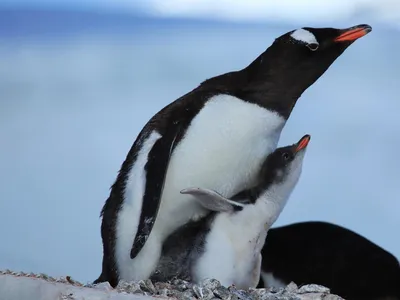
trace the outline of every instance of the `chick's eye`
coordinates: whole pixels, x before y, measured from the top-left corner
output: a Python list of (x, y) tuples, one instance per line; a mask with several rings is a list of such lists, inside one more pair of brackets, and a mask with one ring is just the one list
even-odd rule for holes
[(307, 44), (307, 46), (311, 51), (315, 51), (319, 48), (319, 44), (317, 43), (311, 43)]
[(282, 158), (285, 160), (288, 160), (289, 158), (289, 153), (285, 152), (282, 154)]

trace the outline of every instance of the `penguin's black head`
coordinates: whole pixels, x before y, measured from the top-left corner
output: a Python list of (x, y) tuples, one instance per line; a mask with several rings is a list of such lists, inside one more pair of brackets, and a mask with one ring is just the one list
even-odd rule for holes
[(265, 101), (265, 105), (277, 111), (287, 118), (295, 103), (302, 93), (318, 79), (343, 52), (356, 40), (369, 33), (373, 29), (368, 25), (359, 25), (346, 29), (324, 28), (314, 28), (306, 27), (299, 29), (293, 30), (277, 38), (270, 47), (248, 66), (245, 70), (247, 82), (244, 95), (254, 99), (259, 102)]
[(278, 148), (268, 156), (261, 169), (261, 176), (260, 180), (265, 182), (266, 185), (277, 184), (282, 184), (290, 186), (294, 186), (297, 182), (300, 176), (306, 149), (311, 137), (310, 135), (305, 135), (296, 143), (292, 145)]
[[(274, 41), (273, 46), (279, 48), (284, 52), (292, 53), (293, 55), (304, 59), (313, 55), (321, 58), (323, 55), (333, 57), (334, 53), (338, 56), (349, 46), (356, 40), (366, 35), (372, 30), (371, 26), (363, 24), (344, 29), (326, 28), (316, 28), (306, 27), (299, 29), (293, 30), (279, 37)], [(333, 54), (328, 55), (328, 52)]]
[(268, 57), (268, 68), (280, 78), (288, 77), (293, 86), (299, 85), (300, 88), (307, 87), (320, 77), (328, 68), (353, 42), (369, 33), (373, 29), (368, 25), (359, 25), (346, 29), (324, 28), (314, 28), (306, 27), (299, 29), (293, 30), (277, 38), (271, 46), (264, 52)]

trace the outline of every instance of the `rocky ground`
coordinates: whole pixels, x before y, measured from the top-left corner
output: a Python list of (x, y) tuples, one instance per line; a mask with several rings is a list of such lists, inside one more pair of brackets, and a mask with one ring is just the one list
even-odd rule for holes
[(0, 292), (2, 299), (11, 300), (65, 300), (124, 300), (147, 299), (173, 299), (184, 300), (188, 299), (223, 300), (250, 300), (254, 299), (265, 300), (312, 300), (316, 299), (333, 300), (341, 300), (341, 297), (331, 294), (328, 288), (314, 284), (306, 285), (299, 287), (293, 283), (289, 284), (286, 288), (276, 289), (260, 289), (238, 290), (234, 286), (226, 287), (222, 286), (217, 280), (211, 279), (204, 280), (200, 285), (197, 285), (178, 279), (165, 283), (158, 282), (154, 283), (149, 280), (134, 282), (122, 282), (114, 289), (107, 283), (103, 283), (96, 285), (79, 283), (70, 277), (55, 278), (42, 274), (26, 273), (7, 271), (0, 271)]

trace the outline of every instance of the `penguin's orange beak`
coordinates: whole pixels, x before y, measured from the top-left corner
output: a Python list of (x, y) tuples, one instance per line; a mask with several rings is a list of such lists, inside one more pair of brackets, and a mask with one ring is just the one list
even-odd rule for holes
[(334, 40), (335, 42), (354, 41), (364, 36), (370, 32), (372, 31), (372, 27), (368, 25), (363, 24), (346, 29), (342, 30), (340, 35), (335, 38)]
[(296, 145), (295, 151), (296, 153), (306, 148), (310, 140), (311, 136), (310, 135), (306, 135), (302, 137)]

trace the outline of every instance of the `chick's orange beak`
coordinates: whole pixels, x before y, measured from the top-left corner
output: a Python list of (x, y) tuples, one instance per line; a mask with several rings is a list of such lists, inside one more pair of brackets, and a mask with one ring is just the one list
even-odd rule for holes
[(310, 135), (306, 135), (302, 137), (297, 144), (297, 146), (295, 150), (295, 152), (299, 152), (301, 150), (306, 148), (310, 140), (311, 136)]
[(342, 33), (334, 39), (335, 42), (354, 41), (364, 36), (370, 32), (372, 31), (372, 27), (368, 25), (359, 25), (346, 29), (342, 30)]

